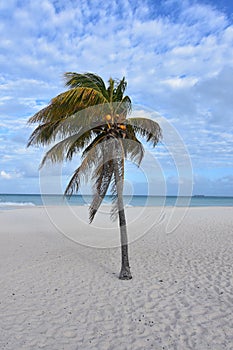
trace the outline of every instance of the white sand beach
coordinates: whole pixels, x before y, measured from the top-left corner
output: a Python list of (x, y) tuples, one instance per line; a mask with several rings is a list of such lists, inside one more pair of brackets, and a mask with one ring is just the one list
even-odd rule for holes
[[(0, 211), (0, 349), (11, 350), (36, 350), (40, 349), (53, 350), (155, 350), (159, 349), (182, 350), (214, 350), (233, 349), (233, 208), (227, 207), (189, 208), (183, 220), (171, 234), (166, 233), (166, 215), (170, 213), (171, 208), (165, 208), (162, 214), (155, 211), (156, 225), (146, 225), (153, 213), (152, 209), (136, 208), (127, 208), (130, 242), (130, 262), (133, 279), (129, 281), (118, 280), (120, 268), (120, 248), (116, 247), (119, 234), (118, 229), (116, 241), (111, 238), (103, 249), (108, 230), (115, 230), (105, 214), (99, 214), (92, 226), (86, 224), (83, 218), (75, 227), (78, 236), (73, 236), (75, 223), (67, 217), (63, 207), (51, 207), (50, 218), (43, 207), (34, 207), (11, 210)], [(75, 209), (85, 217), (87, 208)], [(101, 225), (108, 229), (101, 237)], [(69, 240), (66, 235), (70, 229), (71, 235)], [(94, 239), (94, 231), (99, 238)], [(65, 226), (67, 231), (61, 234)], [(72, 239), (79, 240), (76, 244)], [(140, 216), (142, 209), (144, 214)]]

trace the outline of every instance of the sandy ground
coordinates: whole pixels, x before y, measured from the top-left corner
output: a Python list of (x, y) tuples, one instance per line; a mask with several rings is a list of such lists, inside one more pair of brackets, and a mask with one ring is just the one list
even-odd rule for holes
[[(44, 208), (37, 207), (4, 211), (0, 211), (0, 349), (11, 350), (45, 349), (50, 350), (118, 350), (181, 349), (214, 350), (233, 349), (233, 208), (190, 208), (182, 221), (172, 233), (166, 233), (166, 217), (172, 209), (166, 208), (164, 213), (155, 213), (156, 225), (145, 225), (153, 215), (153, 209), (147, 209), (140, 218), (140, 208), (128, 208), (130, 247), (130, 260), (133, 279), (129, 281), (120, 281), (118, 277), (120, 266), (120, 250), (112, 236), (115, 232), (105, 214), (100, 213), (92, 230), (83, 218), (75, 224), (76, 237), (74, 231), (74, 222), (68, 218), (62, 208), (52, 208), (48, 216)], [(68, 232), (79, 244), (67, 238)], [(106, 249), (97, 247), (103, 245), (107, 236)], [(101, 225), (106, 229), (100, 236)], [(83, 214), (86, 208), (76, 209)], [(101, 238), (93, 238), (93, 231)], [(109, 231), (109, 238), (105, 231)]]

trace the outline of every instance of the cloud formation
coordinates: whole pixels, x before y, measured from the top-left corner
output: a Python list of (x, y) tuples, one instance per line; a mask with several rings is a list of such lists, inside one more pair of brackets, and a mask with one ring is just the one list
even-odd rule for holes
[[(24, 190), (29, 178), (32, 183), (29, 190), (37, 189), (37, 168), (44, 150), (38, 149), (26, 149), (27, 138), (33, 129), (26, 124), (28, 118), (48, 103), (52, 97), (64, 90), (63, 72), (74, 71), (80, 72), (91, 71), (102, 76), (107, 81), (109, 77), (120, 78), (125, 75), (128, 82), (128, 93), (132, 98), (134, 104), (148, 107), (166, 118), (176, 128), (187, 147), (192, 161), (195, 175), (213, 181), (222, 188), (222, 193), (233, 194), (232, 189), (229, 193), (230, 176), (232, 165), (232, 140), (233, 100), (231, 84), (233, 75), (233, 36), (232, 9), (212, 1), (201, 2), (168, 0), (157, 2), (147, 0), (141, 1), (119, 0), (121, 1), (48, 0), (36, 1), (30, 0), (0, 2), (0, 65), (1, 69), (0, 80), (0, 166), (1, 172), (0, 191), (4, 193), (8, 174), (23, 174), (17, 184), (17, 191)], [(172, 176), (165, 148), (161, 145), (155, 153), (160, 159), (167, 177)], [(199, 181), (198, 185), (202, 191), (204, 182)]]

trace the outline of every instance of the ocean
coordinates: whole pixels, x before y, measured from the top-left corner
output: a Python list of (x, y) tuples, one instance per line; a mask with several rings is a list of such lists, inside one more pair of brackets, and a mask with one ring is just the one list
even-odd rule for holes
[[(186, 197), (168, 196), (164, 197), (160, 196), (138, 196), (124, 196), (124, 202), (126, 206), (185, 206), (196, 207), (219, 206), (233, 206), (233, 197), (201, 196)], [(69, 199), (65, 198), (61, 195), (50, 195), (30, 194), (0, 194), (0, 210), (7, 210), (19, 208), (27, 206), (60, 205), (89, 205), (92, 200), (92, 195), (74, 195)], [(102, 204), (111, 204), (111, 196), (106, 196)]]

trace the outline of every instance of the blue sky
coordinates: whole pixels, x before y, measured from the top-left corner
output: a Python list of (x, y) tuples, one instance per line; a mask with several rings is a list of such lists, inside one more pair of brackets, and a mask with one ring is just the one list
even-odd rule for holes
[[(40, 191), (38, 167), (44, 150), (40, 148), (26, 148), (27, 140), (32, 130), (27, 124), (28, 118), (48, 103), (52, 97), (65, 90), (63, 78), (63, 73), (67, 71), (85, 72), (89, 71), (101, 75), (107, 83), (108, 77), (119, 78), (125, 76), (128, 82), (127, 94), (131, 96), (134, 106), (141, 106), (140, 114), (145, 107), (145, 114), (149, 117), (148, 111), (154, 111), (164, 118), (177, 132), (180, 140), (184, 143), (192, 164), (193, 174), (193, 193), (211, 195), (233, 195), (233, 157), (232, 153), (233, 139), (233, 92), (232, 88), (233, 74), (233, 5), (229, 5), (230, 1), (199, 1), (113, 0), (98, 1), (68, 0), (9, 0), (0, 2), (0, 189), (0, 193), (36, 193)], [(161, 178), (168, 194), (176, 194), (185, 171), (180, 176), (166, 143), (159, 145), (156, 151), (149, 150), (157, 159), (155, 164), (160, 173), (154, 193), (158, 191)], [(142, 171), (129, 166), (131, 174), (127, 175), (127, 186), (138, 193), (144, 193), (147, 175), (150, 171), (150, 160), (145, 160)], [(72, 163), (64, 166), (64, 181), (67, 181), (74, 168)], [(168, 136), (164, 135), (169, 142)]]

